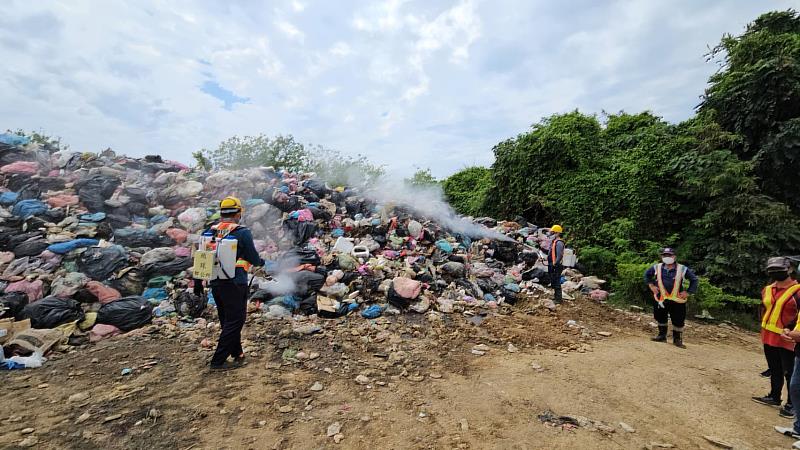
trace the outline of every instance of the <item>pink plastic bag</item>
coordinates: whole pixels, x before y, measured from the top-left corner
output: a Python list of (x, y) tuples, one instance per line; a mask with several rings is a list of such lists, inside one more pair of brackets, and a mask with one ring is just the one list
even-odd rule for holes
[(607, 291), (597, 289), (590, 292), (590, 298), (594, 301), (607, 301), (609, 294)]
[(17, 161), (10, 164), (4, 166), (0, 168), (0, 172), (4, 174), (22, 174), (33, 175), (37, 173), (39, 169), (39, 165), (38, 162), (32, 161)]
[(393, 288), (398, 295), (406, 299), (416, 299), (420, 294), (422, 285), (421, 282), (404, 277), (397, 277), (393, 279)]
[(97, 281), (91, 281), (86, 284), (85, 288), (95, 296), (101, 304), (106, 304), (111, 302), (122, 297), (120, 293), (115, 289)]
[(113, 325), (103, 324), (96, 324), (90, 332), (90, 342), (97, 342), (101, 340), (122, 334), (121, 330)]
[(5, 289), (5, 292), (23, 292), (27, 294), (30, 302), (33, 302), (42, 298), (43, 298), (43, 284), (42, 280), (36, 280), (32, 282), (26, 280), (22, 280), (17, 282), (9, 284)]
[(191, 249), (187, 247), (176, 247), (175, 249), (174, 247), (174, 252), (177, 257), (186, 257), (191, 256)]

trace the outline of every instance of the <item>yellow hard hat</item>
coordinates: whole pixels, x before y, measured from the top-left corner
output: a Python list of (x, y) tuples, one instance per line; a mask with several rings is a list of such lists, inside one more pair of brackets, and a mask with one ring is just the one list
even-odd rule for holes
[(237, 197), (229, 196), (220, 201), (220, 213), (224, 214), (228, 214), (240, 212), (243, 212), (244, 209), (241, 201)]
[(557, 233), (562, 233), (563, 231), (563, 227), (557, 224), (551, 227), (551, 231)]

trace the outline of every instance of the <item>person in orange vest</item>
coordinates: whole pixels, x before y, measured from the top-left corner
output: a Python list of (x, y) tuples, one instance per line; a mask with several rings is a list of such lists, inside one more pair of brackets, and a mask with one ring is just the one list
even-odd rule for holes
[[(686, 303), (688, 299), (688, 295), (696, 293), (698, 285), (698, 278), (690, 268), (677, 263), (675, 251), (671, 248), (664, 248), (661, 252), (661, 263), (656, 264), (647, 269), (644, 275), (645, 282), (653, 294), (654, 298), (654, 318), (658, 325), (658, 335), (652, 338), (653, 341), (665, 342), (667, 338), (668, 320), (672, 320), (673, 330), (673, 344), (678, 347), (685, 348), (682, 337), (686, 315)], [(688, 288), (684, 289), (686, 279), (689, 283)]]
[(552, 226), (550, 230), (553, 235), (553, 237), (548, 254), (548, 269), (551, 282), (551, 286), (554, 291), (554, 303), (559, 305), (562, 301), (561, 278), (563, 270), (563, 266), (562, 262), (564, 254), (565, 245), (564, 240), (560, 238), (564, 229), (558, 224)]
[[(791, 378), (794, 368), (795, 344), (782, 337), (785, 333), (785, 329), (793, 329), (797, 321), (798, 307), (800, 300), (800, 285), (790, 276), (791, 268), (789, 260), (783, 257), (772, 257), (767, 262), (766, 270), (772, 282), (762, 290), (761, 323), (761, 338), (765, 354), (771, 374), (770, 381), (770, 392), (764, 397), (753, 397), (754, 401), (771, 406), (780, 407), (783, 388), (785, 383), (789, 391), (791, 386)], [(786, 404), (781, 411), (781, 415), (790, 417), (793, 415), (792, 400), (790, 396)]]
[[(248, 294), (248, 277), (247, 273), (252, 266), (263, 266), (265, 263), (256, 250), (251, 231), (243, 226), (239, 225), (244, 209), (240, 199), (233, 197), (227, 197), (220, 202), (220, 212), (221, 220), (203, 234), (213, 234), (217, 240), (232, 237), (237, 239), (235, 273), (224, 279), (212, 279), (209, 284), (215, 301), (222, 329), (217, 347), (210, 364), (212, 370), (225, 370), (239, 367), (244, 364), (245, 358), (241, 343), (241, 331), (245, 323)], [(195, 294), (203, 294), (202, 281), (195, 279)], [(228, 361), (228, 356), (233, 357), (233, 364)]]

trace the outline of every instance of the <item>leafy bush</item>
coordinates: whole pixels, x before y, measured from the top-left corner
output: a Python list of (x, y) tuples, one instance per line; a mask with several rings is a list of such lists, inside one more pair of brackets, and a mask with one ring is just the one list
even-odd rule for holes
[(469, 167), (454, 174), (443, 181), (443, 189), (447, 199), (451, 206), (458, 212), (465, 215), (478, 216), (486, 215), (485, 204), (487, 192), (491, 188), (492, 182), (491, 177), (492, 173), (490, 169), (482, 167)]
[(584, 247), (579, 250), (579, 259), (586, 273), (591, 274), (609, 280), (615, 277), (616, 271), (617, 258), (615, 253), (607, 249), (593, 246)]

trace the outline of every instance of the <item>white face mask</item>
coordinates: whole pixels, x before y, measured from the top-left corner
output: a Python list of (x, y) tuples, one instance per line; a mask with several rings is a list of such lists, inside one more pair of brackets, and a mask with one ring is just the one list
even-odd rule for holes
[(665, 264), (670, 265), (675, 263), (675, 257), (674, 257), (668, 256), (670, 257), (662, 257), (662, 262)]

